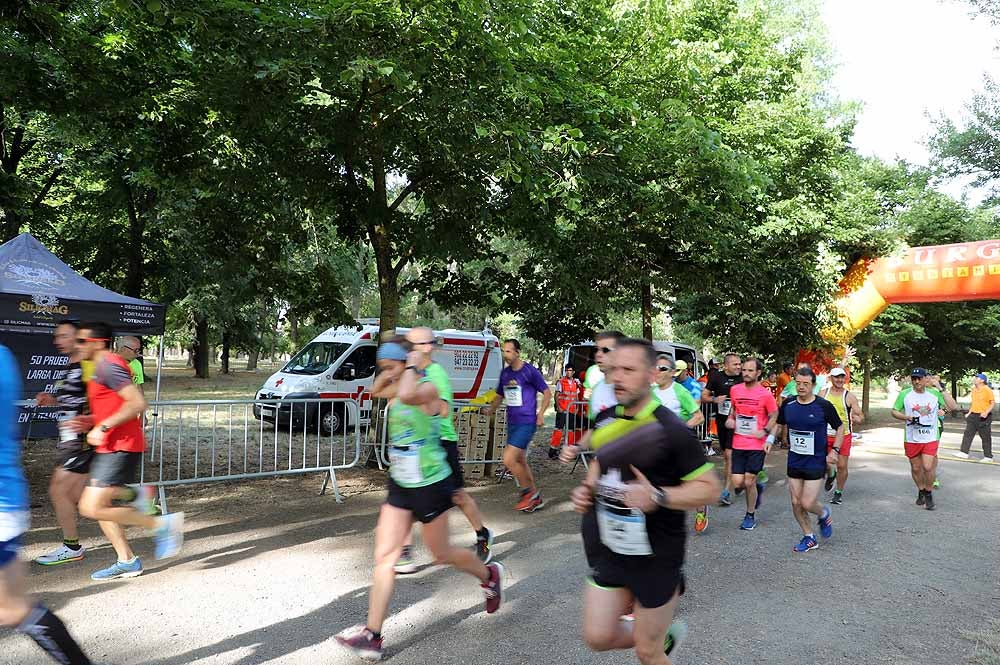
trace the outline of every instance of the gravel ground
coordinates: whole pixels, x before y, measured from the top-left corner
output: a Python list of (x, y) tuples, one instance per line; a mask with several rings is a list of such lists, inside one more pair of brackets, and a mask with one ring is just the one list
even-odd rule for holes
[[(754, 533), (737, 530), (743, 507), (713, 508), (708, 532), (690, 539), (686, 569), (689, 590), (680, 608), (692, 631), (675, 662), (680, 665), (838, 663), (848, 664), (968, 662), (976, 647), (961, 631), (988, 626), (1000, 594), (992, 572), (998, 543), (999, 468), (941, 458), (943, 484), (935, 513), (917, 508), (898, 429), (882, 428), (866, 432), (865, 443), (855, 450), (845, 504), (834, 508), (834, 536), (816, 551), (797, 556), (790, 549), (799, 537), (788, 503), (781, 451), (768, 458), (771, 481)], [(316, 495), (319, 477), (272, 480), (171, 490), (170, 506), (188, 512), (188, 541), (180, 558), (162, 563), (152, 561), (150, 540), (136, 532), (134, 544), (148, 568), (142, 577), (119, 583), (92, 584), (88, 574), (114, 557), (93, 523), (83, 523), (84, 543), (91, 548), (85, 561), (52, 569), (31, 567), (28, 587), (57, 611), (97, 661), (159, 665), (360, 663), (335, 645), (332, 634), (365, 618), (376, 509), (383, 497), (377, 472), (342, 473), (343, 504)], [(548, 503), (543, 511), (528, 516), (513, 512), (514, 484), (482, 484), (472, 491), (498, 536), (495, 551), (510, 573), (506, 604), (496, 616), (486, 617), (476, 582), (451, 570), (430, 566), (399, 580), (385, 632), (391, 661), (403, 665), (437, 662), (516, 665), (546, 663), (637, 663), (632, 653), (591, 654), (579, 638), (581, 586), (587, 571), (578, 534), (579, 519), (568, 507), (567, 492), (581, 476), (542, 459), (539, 445), (533, 457)], [(44, 499), (44, 474), (35, 476), (35, 525), (27, 537), (26, 558), (41, 554), (60, 537)], [(46, 663), (28, 639), (5, 631), (0, 637), (0, 664)], [(468, 546), (474, 539), (458, 510), (450, 514), (455, 542)]]

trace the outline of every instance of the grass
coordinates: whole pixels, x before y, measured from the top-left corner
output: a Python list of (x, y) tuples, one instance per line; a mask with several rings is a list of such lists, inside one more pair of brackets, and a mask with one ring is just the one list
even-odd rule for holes
[(976, 643), (976, 651), (970, 662), (974, 665), (1000, 665), (1000, 621), (994, 621), (988, 629), (981, 631), (962, 631), (962, 637)]
[[(257, 372), (233, 369), (228, 375), (220, 373), (217, 367), (210, 367), (210, 377), (206, 379), (195, 378), (193, 369), (184, 367), (181, 362), (166, 362), (161, 377), (161, 400), (198, 400), (251, 399), (269, 376), (280, 368), (282, 364), (261, 363)], [(145, 386), (145, 393), (148, 400), (152, 400), (155, 394), (155, 366), (147, 366), (147, 382)]]

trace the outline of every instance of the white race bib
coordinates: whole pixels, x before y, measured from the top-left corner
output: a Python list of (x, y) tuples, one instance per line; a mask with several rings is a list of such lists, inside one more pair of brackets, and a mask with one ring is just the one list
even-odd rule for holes
[(752, 436), (757, 427), (757, 419), (753, 416), (736, 415), (735, 433), (745, 436)]
[(68, 421), (72, 419), (75, 415), (75, 412), (65, 411), (61, 415), (59, 422), (58, 429), (61, 443), (75, 442), (80, 434), (68, 427)]
[(906, 424), (906, 441), (912, 443), (929, 443), (936, 440), (936, 427), (933, 425), (926, 425), (922, 424), (916, 425)]
[(508, 407), (519, 407), (523, 405), (522, 396), (522, 388), (518, 385), (513, 386), (506, 386), (504, 389), (504, 398)]
[(424, 479), (421, 468), (419, 456), (419, 449), (414, 447), (407, 450), (392, 447), (390, 451), (390, 475), (400, 485), (411, 485), (420, 484)]
[(27, 532), (30, 526), (30, 514), (26, 511), (16, 511), (12, 512), (0, 512), (0, 542), (12, 540)]
[(640, 510), (610, 506), (598, 502), (596, 512), (601, 541), (612, 551), (618, 554), (629, 556), (647, 556), (653, 554), (646, 528), (645, 516)]
[(789, 429), (789, 436), (790, 450), (795, 453), (810, 456), (815, 454), (815, 433), (811, 431), (793, 430)]
[(729, 416), (731, 409), (731, 400), (727, 398), (718, 406), (718, 412), (720, 415)]

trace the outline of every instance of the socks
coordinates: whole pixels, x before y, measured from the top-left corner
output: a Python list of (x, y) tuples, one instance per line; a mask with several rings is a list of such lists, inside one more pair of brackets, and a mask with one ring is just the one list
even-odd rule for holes
[(64, 539), (63, 544), (68, 548), (74, 551), (79, 551), (81, 548), (81, 546), (78, 539)]
[(61, 665), (92, 665), (90, 660), (71, 636), (62, 621), (54, 614), (42, 605), (37, 605), (17, 630), (28, 635), (57, 663)]

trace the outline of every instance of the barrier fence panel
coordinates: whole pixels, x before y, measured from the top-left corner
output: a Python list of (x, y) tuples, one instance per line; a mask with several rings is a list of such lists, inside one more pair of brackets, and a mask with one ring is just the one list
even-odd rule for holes
[[(143, 459), (140, 482), (159, 487), (161, 507), (165, 511), (165, 488), (176, 485), (326, 472), (323, 490), (332, 482), (337, 501), (341, 501), (335, 471), (356, 466), (361, 458), (361, 439), (369, 427), (356, 400), (348, 399), (275, 399), (271, 400), (220, 400), (162, 401), (151, 403), (146, 420), (147, 451)], [(338, 431), (331, 430), (337, 421), (329, 417), (331, 413), (342, 414)]]

